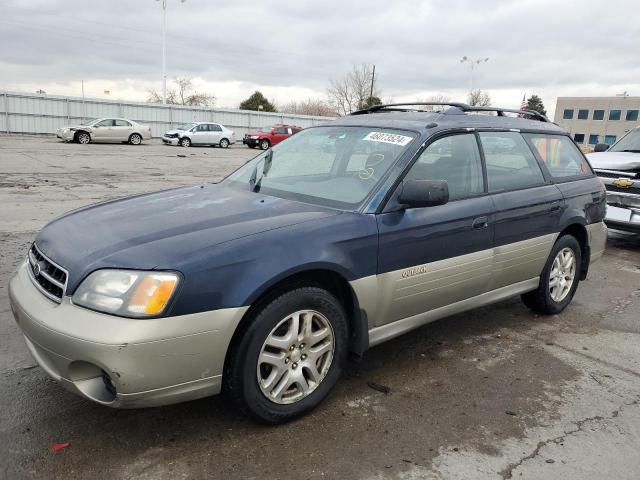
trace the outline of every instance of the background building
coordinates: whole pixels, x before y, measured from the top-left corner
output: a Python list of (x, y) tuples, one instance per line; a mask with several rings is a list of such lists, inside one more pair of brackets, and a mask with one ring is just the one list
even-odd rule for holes
[(613, 144), (629, 130), (640, 125), (639, 115), (640, 107), (640, 96), (615, 96), (613, 97), (558, 97), (555, 112), (554, 122), (558, 124), (570, 132), (577, 144), (583, 147), (592, 147), (599, 143)]

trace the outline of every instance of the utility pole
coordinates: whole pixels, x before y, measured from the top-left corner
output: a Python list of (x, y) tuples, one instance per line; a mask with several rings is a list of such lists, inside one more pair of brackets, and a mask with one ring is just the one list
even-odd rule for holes
[[(167, 81), (166, 64), (166, 6), (167, 0), (155, 0), (161, 2), (163, 12), (162, 13), (162, 75), (163, 79), (162, 98), (162, 103), (166, 104)], [(181, 0), (181, 3), (183, 3), (187, 0)]]
[(370, 91), (369, 102), (370, 102), (373, 96), (374, 85), (375, 77), (375, 64), (373, 65), (371, 82)]
[(166, 85), (167, 81), (166, 68), (166, 0), (162, 0), (162, 7), (163, 11), (162, 16), (162, 75), (163, 79), (162, 96), (162, 103), (166, 105)]

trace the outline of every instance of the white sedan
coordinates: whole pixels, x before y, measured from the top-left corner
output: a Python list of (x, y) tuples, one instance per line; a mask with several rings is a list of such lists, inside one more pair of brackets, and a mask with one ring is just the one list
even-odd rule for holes
[(128, 119), (120, 118), (102, 118), (90, 120), (78, 125), (59, 128), (56, 133), (57, 137), (65, 141), (71, 141), (83, 144), (87, 144), (91, 142), (127, 142), (133, 145), (137, 145), (141, 144), (143, 140), (147, 140), (151, 138), (151, 128)]

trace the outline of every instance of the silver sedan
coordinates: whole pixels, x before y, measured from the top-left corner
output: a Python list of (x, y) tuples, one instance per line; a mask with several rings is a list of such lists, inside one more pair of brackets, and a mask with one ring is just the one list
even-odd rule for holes
[(134, 145), (140, 145), (143, 140), (147, 140), (151, 138), (151, 128), (128, 119), (120, 118), (101, 118), (90, 120), (78, 125), (59, 128), (56, 133), (57, 137), (65, 141), (72, 141), (83, 144), (87, 144), (91, 142), (127, 142)]

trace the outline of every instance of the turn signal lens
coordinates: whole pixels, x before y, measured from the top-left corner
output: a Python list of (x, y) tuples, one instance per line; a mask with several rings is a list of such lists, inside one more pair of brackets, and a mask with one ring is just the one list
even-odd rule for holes
[(177, 284), (177, 277), (173, 275), (156, 274), (145, 277), (137, 286), (132, 296), (127, 309), (129, 312), (137, 314), (154, 315), (160, 314), (164, 310), (176, 288)]

